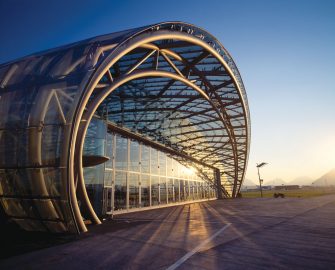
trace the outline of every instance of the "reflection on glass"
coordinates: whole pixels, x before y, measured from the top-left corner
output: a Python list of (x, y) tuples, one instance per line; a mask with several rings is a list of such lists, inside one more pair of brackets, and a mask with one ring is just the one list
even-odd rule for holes
[[(154, 206), (199, 199), (211, 198), (215, 196), (215, 190), (196, 175), (192, 167), (186, 167), (170, 156), (162, 152), (133, 140), (125, 138), (120, 135), (110, 133), (106, 133), (105, 154), (111, 159), (103, 165), (85, 169), (86, 172), (85, 179), (88, 185), (89, 192), (93, 202), (99, 202), (100, 189), (92, 185), (98, 183), (102, 183), (104, 189), (109, 189), (114, 190), (114, 210), (124, 210), (134, 208)], [(113, 185), (114, 175), (114, 170), (113, 166), (115, 166), (115, 182)], [(113, 160), (113, 148), (115, 152), (114, 163)], [(102, 200), (107, 200), (106, 193)], [(103, 201), (105, 207), (107, 202)], [(127, 180), (128, 182), (128, 192), (127, 189)], [(112, 188), (115, 183), (115, 189)], [(104, 170), (101, 170), (104, 165)]]
[(186, 180), (184, 181), (185, 191), (185, 200), (190, 200), (190, 191), (189, 187), (190, 189), (189, 183), (190, 182)]
[(201, 182), (199, 188), (200, 195), (200, 199), (204, 199), (206, 197), (204, 195), (203, 182)]
[(206, 181), (204, 184), (204, 197), (207, 198), (209, 197), (208, 183)]
[(199, 199), (199, 195), (198, 190), (199, 182), (197, 181), (193, 182), (195, 183), (195, 191), (194, 189), (195, 195), (195, 199)]
[[(86, 188), (87, 193), (91, 203), (95, 210), (98, 215), (102, 215), (102, 203), (104, 175), (104, 165), (103, 164), (97, 166), (84, 168), (84, 177)], [(89, 217), (88, 212), (87, 214), (83, 208), (84, 217)]]
[(180, 180), (180, 201), (185, 201), (185, 184), (184, 186), (185, 181), (184, 180)]
[(151, 148), (151, 174), (156, 174), (157, 176), (158, 172), (158, 151), (155, 149)]
[(159, 203), (159, 177), (157, 176), (151, 176), (151, 204), (152, 206), (160, 204)]
[(150, 176), (148, 175), (142, 174), (141, 177), (141, 206), (144, 207), (150, 206)]
[(167, 175), (166, 174), (166, 155), (164, 153), (160, 152), (159, 153), (159, 174), (163, 176)]
[(173, 175), (173, 159), (169, 157), (167, 157), (167, 175), (168, 177), (172, 177)]
[(175, 160), (171, 158), (172, 176), (174, 177), (178, 177), (178, 162)]
[(142, 145), (141, 148), (141, 167), (142, 173), (149, 173), (150, 171), (150, 148), (148, 146), (144, 145)]
[(116, 135), (116, 150), (115, 163), (116, 169), (123, 170), (127, 170), (128, 150), (128, 142), (127, 138), (121, 137), (123, 136)]
[(139, 206), (139, 174), (134, 174), (130, 173), (129, 176), (129, 208), (138, 208)]
[(106, 162), (105, 163), (106, 168), (108, 168), (112, 169), (113, 167), (113, 141), (114, 135), (110, 133), (107, 133), (106, 140), (106, 151), (105, 155), (110, 159)]
[(97, 155), (104, 156), (105, 152), (105, 138), (107, 131), (106, 123), (98, 119), (94, 118), (93, 118), (89, 125), (85, 139), (83, 151), (84, 155)]
[(105, 170), (104, 179), (104, 185), (107, 186), (111, 187), (112, 185), (113, 175), (113, 171), (111, 170)]
[(167, 182), (168, 190), (167, 188), (168, 192), (168, 203), (172, 203), (175, 202), (174, 197), (174, 187), (173, 178), (168, 178)]
[(167, 188), (166, 177), (160, 177), (160, 204), (166, 204), (167, 202)]
[(175, 197), (175, 201), (178, 202), (180, 201), (180, 188), (179, 183), (180, 185), (180, 180), (178, 179), (174, 179), (174, 185)]
[(116, 172), (115, 175), (115, 181), (114, 208), (116, 210), (122, 210), (126, 209), (127, 189), (127, 174), (123, 172)]
[(130, 171), (134, 171), (139, 172), (140, 168), (140, 163), (139, 148), (139, 143), (136, 141), (131, 140), (130, 143), (130, 160), (129, 169)]

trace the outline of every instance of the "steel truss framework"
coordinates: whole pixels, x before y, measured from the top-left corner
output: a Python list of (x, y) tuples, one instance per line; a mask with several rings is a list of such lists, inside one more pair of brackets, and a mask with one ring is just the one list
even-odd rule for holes
[(167, 22), (98, 37), (34, 55), (0, 66), (0, 191), (1, 205), (8, 217), (27, 230), (45, 230), (53, 232), (81, 232), (86, 231), (77, 202), (78, 195), (95, 223), (101, 223), (91, 205), (86, 192), (82, 164), (83, 148), (86, 132), (92, 117), (98, 117), (107, 121), (112, 130), (163, 149), (185, 165), (195, 167), (201, 177), (218, 185), (224, 197), (236, 197), (243, 180), (248, 158), (250, 139), (250, 121), (246, 94), (241, 77), (230, 55), (220, 43), (207, 32), (193, 25), (177, 22)]

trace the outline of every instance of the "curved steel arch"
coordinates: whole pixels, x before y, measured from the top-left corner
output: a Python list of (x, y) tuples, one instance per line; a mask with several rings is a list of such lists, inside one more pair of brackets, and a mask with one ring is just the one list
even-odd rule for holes
[[(57, 191), (60, 197), (54, 198), (51, 190), (37, 188), (33, 193), (30, 187), (24, 187), (24, 192), (28, 194), (26, 201), (15, 201), (15, 192), (2, 192), (1, 203), (6, 213), (23, 228), (30, 230), (69, 231), (86, 231), (77, 202), (76, 190), (79, 191), (94, 223), (101, 223), (91, 206), (86, 193), (82, 171), (82, 149), (86, 131), (89, 121), (96, 109), (104, 102), (106, 106), (113, 90), (131, 81), (134, 85), (128, 87), (149, 89), (145, 101), (150, 108), (155, 104), (160, 104), (161, 110), (154, 117), (168, 117), (168, 121), (153, 117), (150, 121), (159, 123), (156, 128), (150, 130), (138, 129), (151, 140), (154, 133), (160, 143), (166, 142), (167, 150), (183, 152), (184, 157), (196, 163), (204, 178), (209, 178), (205, 170), (220, 169), (223, 180), (221, 184), (226, 196), (236, 197), (244, 177), (248, 156), (250, 140), (250, 121), (246, 95), (240, 75), (231, 57), (222, 45), (206, 31), (189, 24), (177, 22), (168, 22), (116, 33), (95, 38), (31, 56), (0, 66), (0, 112), (7, 116), (6, 121), (0, 121), (0, 145), (8, 140), (7, 133), (18, 138), (11, 130), (12, 126), (24, 133), (30, 129), (30, 138), (40, 138), (38, 142), (30, 140), (27, 154), (31, 160), (7, 162), (0, 160), (0, 177), (6, 180), (0, 186), (7, 188), (13, 186), (15, 177), (10, 174), (14, 170), (27, 174), (26, 178), (33, 179), (38, 176), (43, 186), (48, 186), (51, 167), (56, 171), (61, 189)], [(63, 140), (51, 140), (50, 144), (59, 149), (49, 160), (42, 155), (46, 145), (46, 132), (49, 128), (53, 131), (56, 127), (60, 129), (53, 136), (62, 136)], [(13, 121), (13, 106), (5, 105), (4, 101), (9, 102), (14, 101), (20, 103), (20, 110), (25, 103), (26, 112), (18, 122)], [(24, 205), (32, 205), (38, 216), (31, 217)], [(28, 86), (30, 90), (25, 97), (20, 88)], [(192, 134), (195, 143), (191, 146), (186, 143)], [(135, 96), (129, 96), (125, 101), (136, 103)], [(140, 127), (151, 122), (141, 121), (135, 124)], [(178, 131), (178, 126), (184, 126), (187, 131)], [(44, 95), (49, 95), (48, 102), (43, 103)], [(172, 129), (162, 127), (167, 121)], [(186, 95), (179, 92), (183, 84)], [(25, 214), (16, 218), (13, 212)], [(114, 117), (118, 117), (122, 113), (115, 111)], [(123, 114), (131, 115), (133, 111), (129, 110)], [(34, 109), (32, 104), (43, 104)], [(197, 92), (199, 96), (191, 94), (191, 90)], [(152, 79), (161, 76), (161, 81)], [(160, 95), (150, 95), (159, 91)], [(171, 102), (164, 107), (166, 100)]]

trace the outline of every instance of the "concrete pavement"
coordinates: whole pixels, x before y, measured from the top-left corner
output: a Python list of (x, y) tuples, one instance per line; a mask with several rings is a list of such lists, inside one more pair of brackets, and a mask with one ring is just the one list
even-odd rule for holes
[(301, 198), (267, 199), (242, 199), (204, 202), (115, 216), (115, 219), (98, 226), (92, 226), (89, 233), (81, 235), (78, 239), (65, 244), (55, 246), (8, 258), (0, 261), (0, 269), (160, 269), (313, 269), (335, 269), (335, 194), (305, 199)]

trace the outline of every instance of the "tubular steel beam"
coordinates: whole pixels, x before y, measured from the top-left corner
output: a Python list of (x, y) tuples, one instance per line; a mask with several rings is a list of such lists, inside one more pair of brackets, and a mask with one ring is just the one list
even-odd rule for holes
[[(107, 71), (109, 69), (113, 66), (117, 73), (117, 74), (121, 74), (120, 70), (116, 65), (117, 61), (122, 58), (123, 55), (125, 55), (141, 45), (154, 42), (157, 40), (178, 40), (182, 42), (197, 45), (207, 51), (218, 60), (225, 68), (228, 74), (232, 78), (232, 82), (228, 84), (234, 84), (238, 94), (240, 97), (243, 110), (244, 110), (244, 97), (241, 93), (238, 83), (233, 73), (227, 63), (223, 59), (218, 52), (214, 49), (208, 44), (202, 40), (192, 36), (184, 33), (171, 32), (167, 31), (160, 31), (158, 32), (150, 33), (150, 35), (141, 35), (141, 38), (132, 37), (132, 41), (128, 40), (126, 47), (122, 44), (115, 48), (111, 53), (104, 61), (94, 75), (86, 89), (85, 97), (81, 101), (82, 104), (77, 113), (77, 119), (81, 119), (84, 112), (84, 109), (89, 100), (90, 97), (96, 86)], [(78, 124), (75, 124), (75, 127), (72, 134), (77, 134), (78, 128)], [(79, 141), (83, 141), (84, 137), (78, 136)], [(70, 165), (73, 164), (73, 159), (70, 159)], [(237, 184), (236, 173), (235, 175), (235, 185)], [(96, 105), (94, 109), (96, 110), (99, 104)], [(90, 118), (85, 118), (89, 123)], [(235, 191), (233, 191), (233, 198), (235, 195)], [(74, 152), (74, 146), (71, 152)], [(215, 118), (220, 121), (219, 117)], [(113, 85), (115, 85), (115, 79)], [(106, 96), (102, 97), (106, 99)], [(74, 140), (78, 140), (75, 137)]]

